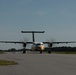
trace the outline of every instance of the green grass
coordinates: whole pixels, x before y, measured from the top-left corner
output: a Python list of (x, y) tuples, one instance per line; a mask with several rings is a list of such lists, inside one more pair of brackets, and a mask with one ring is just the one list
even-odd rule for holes
[(0, 51), (0, 54), (4, 54), (4, 52), (2, 51)]
[(0, 66), (4, 66), (13, 65), (19, 64), (14, 61), (2, 60), (0, 60)]

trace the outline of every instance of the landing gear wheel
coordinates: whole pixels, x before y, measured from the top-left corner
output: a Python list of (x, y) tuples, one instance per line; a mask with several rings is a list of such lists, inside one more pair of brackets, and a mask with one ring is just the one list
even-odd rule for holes
[(48, 51), (49, 54), (51, 54), (51, 51)]
[(40, 51), (40, 54), (42, 54), (42, 51)]
[(26, 52), (26, 50), (23, 50), (23, 54), (27, 53)]

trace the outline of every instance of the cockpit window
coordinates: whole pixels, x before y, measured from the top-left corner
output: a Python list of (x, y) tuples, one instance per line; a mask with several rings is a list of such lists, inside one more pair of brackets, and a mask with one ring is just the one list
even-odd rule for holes
[(41, 43), (32, 43), (35, 45), (43, 45), (42, 41)]
[(42, 45), (40, 43), (36, 45)]
[(42, 43), (38, 43), (35, 45), (44, 45)]

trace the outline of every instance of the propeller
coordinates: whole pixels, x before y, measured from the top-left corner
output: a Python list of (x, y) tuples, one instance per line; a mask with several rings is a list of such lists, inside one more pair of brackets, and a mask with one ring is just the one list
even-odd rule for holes
[(23, 48), (26, 48), (26, 45), (28, 44), (24, 43), (23, 44)]
[(23, 48), (22, 51), (23, 49), (23, 54), (26, 53), (26, 49), (28, 38), (24, 38), (21, 40)]
[(57, 41), (53, 38), (52, 37), (49, 41), (48, 39), (49, 44), (48, 42), (48, 47), (53, 47), (54, 45), (53, 41), (54, 42)]
[(28, 38), (24, 38), (21, 40), (23, 49), (25, 49), (27, 45)]

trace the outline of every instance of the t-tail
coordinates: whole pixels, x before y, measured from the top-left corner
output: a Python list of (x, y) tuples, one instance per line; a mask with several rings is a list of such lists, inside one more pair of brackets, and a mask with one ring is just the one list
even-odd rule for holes
[(44, 33), (44, 31), (21, 31), (21, 33), (32, 33), (32, 39), (34, 43), (35, 41), (35, 37), (34, 33)]

